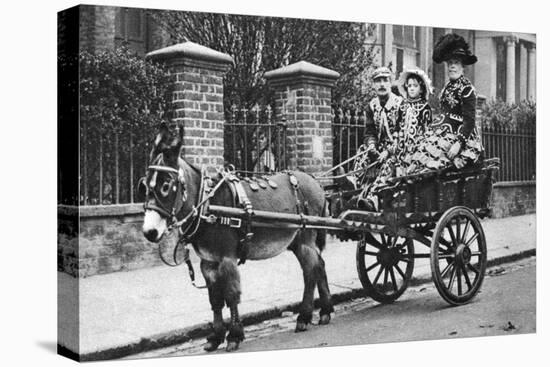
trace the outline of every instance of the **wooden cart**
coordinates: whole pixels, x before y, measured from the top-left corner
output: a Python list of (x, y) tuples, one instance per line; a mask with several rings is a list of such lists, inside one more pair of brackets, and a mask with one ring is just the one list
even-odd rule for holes
[[(453, 306), (469, 302), (479, 291), (483, 281), (487, 262), (487, 249), (485, 236), (480, 220), (490, 214), (490, 199), (495, 171), (499, 165), (499, 159), (490, 159), (477, 166), (458, 171), (433, 171), (417, 175), (395, 178), (388, 187), (378, 192), (380, 210), (376, 212), (357, 210), (345, 210), (328, 218), (303, 215), (256, 211), (252, 215), (253, 226), (304, 226), (330, 229), (338, 238), (357, 240), (356, 263), (359, 278), (368, 295), (379, 302), (390, 303), (398, 299), (408, 286), (413, 273), (415, 259), (429, 257), (433, 282), (442, 298)], [(212, 214), (244, 218), (247, 214), (241, 209), (211, 205), (208, 209)], [(358, 191), (340, 191), (327, 188), (326, 195), (329, 200), (346, 201)], [(416, 251), (415, 247), (424, 248), (430, 251)]]

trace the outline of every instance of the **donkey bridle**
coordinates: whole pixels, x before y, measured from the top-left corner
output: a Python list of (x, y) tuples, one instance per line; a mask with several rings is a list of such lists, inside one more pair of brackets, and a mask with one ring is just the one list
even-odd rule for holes
[[(182, 263), (177, 263), (177, 255), (180, 245), (184, 244), (184, 261), (187, 265), (191, 283), (195, 288), (202, 289), (206, 288), (206, 285), (197, 285), (195, 282), (195, 272), (192, 264), (190, 260), (188, 244), (191, 239), (198, 229), (202, 215), (203, 205), (204, 188), (206, 177), (204, 168), (200, 170), (200, 182), (199, 196), (197, 206), (193, 206), (192, 210), (180, 221), (177, 220), (177, 215), (183, 206), (183, 203), (187, 198), (185, 181), (179, 170), (171, 167), (158, 164), (149, 165), (146, 171), (160, 172), (164, 172), (169, 174), (171, 178), (176, 184), (176, 197), (171, 208), (167, 208), (159, 198), (155, 190), (150, 188), (147, 182), (145, 183), (147, 192), (152, 191), (155, 199), (155, 203), (151, 205), (147, 199), (144, 202), (144, 210), (153, 210), (168, 218), (168, 231), (175, 229), (179, 232), (180, 237), (173, 251), (173, 264), (165, 259), (162, 253), (162, 246), (158, 246), (159, 256), (163, 263), (171, 267), (179, 266)], [(162, 154), (154, 161), (157, 163), (163, 163)], [(183, 230), (182, 226), (193, 218)], [(194, 169), (198, 171), (195, 167), (191, 166)], [(178, 203), (181, 203), (178, 209)]]
[(163, 172), (168, 173), (172, 179), (177, 185), (176, 199), (171, 209), (166, 207), (163, 203), (163, 201), (159, 198), (157, 193), (154, 189), (150, 188), (148, 183), (146, 183), (147, 188), (147, 192), (152, 192), (155, 199), (155, 203), (151, 204), (148, 200), (145, 200), (144, 205), (144, 210), (153, 210), (166, 217), (169, 218), (170, 223), (175, 221), (177, 212), (176, 208), (178, 200), (177, 199), (181, 191), (182, 195), (184, 195), (181, 189), (185, 190), (182, 183), (178, 180), (178, 170), (171, 167), (158, 165), (149, 165), (146, 171)]
[[(176, 185), (176, 197), (172, 204), (171, 208), (167, 207), (159, 197), (156, 190), (150, 188), (148, 182), (145, 183), (148, 192), (152, 192), (155, 202), (150, 204), (149, 200), (144, 200), (144, 210), (152, 210), (157, 212), (167, 218), (168, 224), (168, 229), (177, 229), (182, 238), (187, 241), (194, 235), (198, 228), (201, 215), (197, 209), (202, 209), (201, 201), (204, 195), (204, 188), (206, 177), (204, 168), (200, 170), (192, 166), (190, 167), (200, 172), (200, 179), (199, 196), (197, 206), (193, 206), (192, 210), (181, 220), (178, 220), (177, 216), (182, 209), (184, 203), (187, 199), (186, 184), (183, 177), (178, 169), (163, 165), (163, 158), (161, 153), (155, 160), (153, 164), (148, 166), (146, 171), (163, 172), (169, 174), (172, 180)], [(182, 226), (188, 223), (184, 229)]]

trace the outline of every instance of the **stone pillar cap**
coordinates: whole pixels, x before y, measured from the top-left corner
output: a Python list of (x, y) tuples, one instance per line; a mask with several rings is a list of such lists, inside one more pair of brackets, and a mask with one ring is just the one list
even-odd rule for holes
[(233, 64), (234, 62), (233, 58), (229, 55), (189, 41), (187, 42), (177, 44), (153, 51), (147, 54), (146, 58), (158, 61), (177, 58), (190, 58), (198, 60), (222, 64)]
[(299, 62), (264, 73), (264, 77), (268, 80), (273, 79), (285, 78), (297, 76), (309, 76), (321, 79), (331, 80), (335, 80), (341, 77), (339, 73), (330, 69), (313, 64), (306, 61), (299, 61)]

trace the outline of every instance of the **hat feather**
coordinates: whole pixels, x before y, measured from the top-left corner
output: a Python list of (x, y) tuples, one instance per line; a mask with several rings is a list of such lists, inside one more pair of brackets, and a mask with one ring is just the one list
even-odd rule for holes
[(470, 54), (469, 50), (469, 46), (463, 37), (454, 33), (449, 33), (451, 34), (446, 34), (439, 39), (437, 43), (434, 47), (433, 54), (432, 58), (434, 62), (439, 63), (445, 61), (448, 56), (455, 50), (462, 49), (468, 54)]

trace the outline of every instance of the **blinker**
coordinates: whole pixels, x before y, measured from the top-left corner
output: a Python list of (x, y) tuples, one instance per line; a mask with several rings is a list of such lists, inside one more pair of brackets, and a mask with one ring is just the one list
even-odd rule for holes
[(136, 187), (136, 200), (139, 202), (144, 202), (146, 199), (148, 189), (147, 191), (146, 177), (141, 177), (138, 181), (138, 183)]

